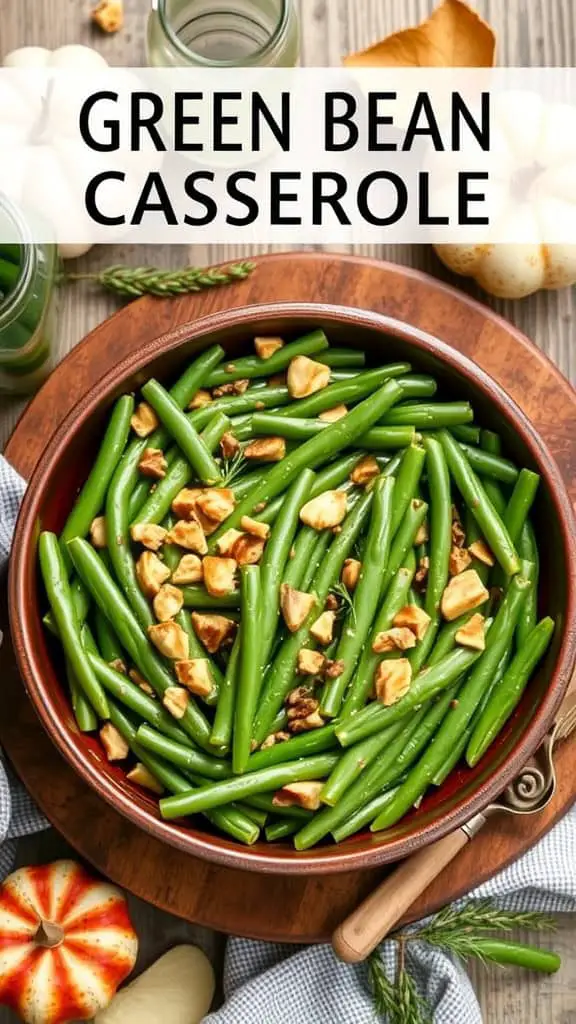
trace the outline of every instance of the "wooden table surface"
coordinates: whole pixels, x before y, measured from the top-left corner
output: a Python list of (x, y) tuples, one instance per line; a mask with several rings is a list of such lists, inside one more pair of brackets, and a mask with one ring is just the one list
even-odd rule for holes
[[(98, 47), (110, 63), (139, 65), (145, 61), (144, 38), (149, 0), (124, 0), (127, 21), (122, 32), (108, 38), (92, 31), (87, 15), (89, 4), (83, 0), (0, 0), (0, 55), (22, 45), (56, 46), (80, 42)], [(391, 32), (423, 19), (435, 5), (433, 0), (296, 0), (301, 15), (303, 64), (321, 66), (338, 64), (342, 55), (365, 46)], [(471, 972), (487, 1023), (527, 1024), (535, 1019), (561, 1024), (576, 1020), (576, 920), (561, 918), (554, 944), (565, 960), (561, 972), (552, 979), (472, 966)], [(476, 0), (475, 7), (493, 26), (498, 36), (498, 62), (503, 65), (576, 65), (576, 3), (572, 0)], [(552, 358), (572, 382), (576, 381), (576, 347), (574, 340), (576, 301), (574, 289), (556, 293), (542, 293), (521, 302), (490, 302), (494, 307), (526, 333)], [(79, 270), (95, 269), (114, 262), (149, 262), (170, 267), (187, 263), (208, 264), (245, 256), (243, 247), (192, 247), (189, 251), (177, 246), (170, 248), (103, 247), (79, 261)], [(115, 300), (85, 285), (73, 285), (61, 291), (56, 356), (60, 359), (96, 324), (113, 312)], [(147, 963), (179, 940), (197, 940), (217, 959), (222, 949), (217, 937), (186, 925), (134, 900), (133, 912), (142, 940), (142, 963)], [(364, 247), (356, 251), (417, 267), (449, 281), (450, 275), (442, 268), (429, 247), (401, 246)], [(49, 833), (22, 843), (18, 856), (21, 863), (44, 860), (63, 851), (60, 840)], [(7, 440), (24, 403), (0, 397), (0, 451)], [(0, 1024), (12, 1024), (14, 1016), (0, 1009)]]

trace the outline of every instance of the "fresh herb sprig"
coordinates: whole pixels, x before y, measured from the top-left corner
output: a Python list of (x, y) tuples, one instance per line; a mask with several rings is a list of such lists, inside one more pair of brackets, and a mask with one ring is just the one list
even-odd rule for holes
[(355, 627), (356, 623), (356, 613), (353, 599), (344, 583), (339, 582), (331, 588), (330, 593), (339, 599), (341, 603), (338, 615), (342, 616), (350, 613), (351, 621)]
[(229, 488), (242, 475), (248, 460), (241, 449), (231, 457), (223, 459), (222, 466), (222, 482), (221, 486)]
[(202, 268), (192, 267), (170, 270), (164, 270), (153, 267), (139, 267), (133, 268), (120, 265), (110, 267), (98, 272), (74, 273), (64, 272), (60, 282), (83, 281), (90, 281), (127, 300), (132, 300), (147, 295), (159, 297), (168, 297), (197, 292), (210, 288), (225, 286), (245, 279), (255, 270), (255, 263), (245, 261), (224, 267)]

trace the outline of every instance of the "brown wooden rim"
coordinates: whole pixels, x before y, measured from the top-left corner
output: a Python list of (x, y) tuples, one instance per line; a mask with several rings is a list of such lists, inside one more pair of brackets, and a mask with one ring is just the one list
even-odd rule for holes
[(550, 450), (519, 407), (493, 379), (468, 358), (426, 332), (382, 314), (326, 303), (286, 303), (239, 307), (215, 313), (183, 325), (160, 336), (110, 370), (71, 411), (50, 440), (32, 477), (20, 511), (13, 548), (16, 552), (32, 550), (30, 543), (38, 513), (38, 498), (54, 466), (64, 452), (69, 435), (99, 406), (122, 380), (143, 367), (162, 352), (171, 351), (183, 343), (234, 326), (249, 325), (254, 318), (277, 319), (319, 317), (346, 325), (358, 325), (379, 330), (440, 358), (450, 368), (470, 378), (506, 420), (510, 421), (528, 448), (548, 488), (561, 527), (566, 567), (567, 595), (566, 621), (560, 650), (546, 696), (523, 735), (496, 772), (474, 792), (436, 820), (421, 826), (412, 834), (363, 851), (342, 852), (337, 846), (324, 849), (312, 855), (294, 853), (291, 859), (238, 846), (216, 836), (181, 830), (136, 806), (127, 792), (95, 773), (88, 759), (78, 750), (53, 709), (49, 689), (44, 685), (41, 668), (30, 641), (24, 590), (26, 558), (11, 560), (9, 587), (10, 621), (17, 661), (29, 695), (46, 731), (63, 755), (84, 780), (123, 815), (149, 833), (178, 848), (216, 864), (273, 874), (333, 873), (374, 867), (399, 860), (440, 838), (481, 811), (501, 793), (540, 744), (552, 722), (572, 674), (576, 660), (576, 555), (571, 544), (576, 533), (572, 507), (563, 481)]

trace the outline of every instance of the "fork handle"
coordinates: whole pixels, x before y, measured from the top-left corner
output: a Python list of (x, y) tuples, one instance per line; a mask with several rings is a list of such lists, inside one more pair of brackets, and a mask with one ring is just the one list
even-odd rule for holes
[(367, 899), (337, 928), (332, 937), (332, 946), (337, 956), (346, 963), (357, 963), (365, 960), (404, 915), (409, 908), (431, 883), (465, 846), (472, 836), (460, 828), (403, 861)]

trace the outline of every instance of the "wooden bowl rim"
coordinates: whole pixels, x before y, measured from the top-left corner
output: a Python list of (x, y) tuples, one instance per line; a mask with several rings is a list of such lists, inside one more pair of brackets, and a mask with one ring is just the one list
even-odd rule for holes
[[(576, 664), (576, 553), (571, 544), (576, 531), (573, 509), (562, 478), (550, 450), (517, 404), (491, 376), (456, 349), (425, 331), (385, 314), (335, 304), (284, 302), (243, 306), (212, 313), (167, 331), (113, 367), (76, 405), (51, 437), (30, 480), (19, 515), (13, 545), (20, 557), (11, 559), (9, 581), (9, 613), (15, 653), (25, 687), (46, 732), (74, 769), (105, 801), (146, 832), (194, 856), (229, 867), (274, 874), (333, 873), (371, 868), (401, 859), (441, 838), (487, 807), (504, 790), (538, 747), (551, 725)], [(323, 847), (307, 853), (246, 848), (217, 835), (199, 832), (159, 818), (134, 802), (133, 794), (106, 777), (99, 775), (80, 748), (81, 738), (72, 736), (56, 711), (31, 642), (24, 582), (36, 549), (34, 538), (40, 502), (55, 465), (64, 456), (69, 438), (127, 378), (142, 370), (149, 362), (187, 342), (212, 335), (234, 327), (248, 327), (255, 319), (271, 321), (290, 318), (331, 321), (343, 326), (361, 326), (395, 338), (439, 359), (451, 370), (471, 379), (474, 385), (516, 431), (537, 465), (552, 500), (561, 530), (565, 559), (567, 596), (564, 632), (548, 690), (533, 719), (497, 770), (451, 808), (406, 836), (360, 850), (345, 850), (340, 846)]]

